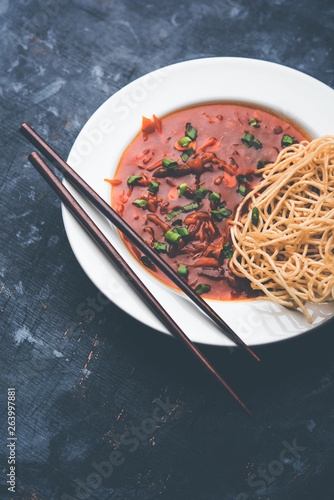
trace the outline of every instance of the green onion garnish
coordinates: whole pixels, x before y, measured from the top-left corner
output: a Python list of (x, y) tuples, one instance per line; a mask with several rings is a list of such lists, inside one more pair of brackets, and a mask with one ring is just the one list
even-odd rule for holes
[(166, 216), (166, 220), (169, 221), (178, 215), (182, 212), (182, 209), (177, 209), (179, 210), (175, 210), (171, 212), (171, 213)]
[(224, 258), (231, 259), (233, 255), (233, 251), (231, 246), (230, 243), (228, 243), (223, 245), (223, 254)]
[(240, 185), (237, 191), (240, 195), (245, 196), (246, 194), (246, 187), (242, 185)]
[(246, 147), (255, 147), (255, 149), (260, 149), (263, 147), (260, 141), (256, 139), (255, 139), (254, 135), (251, 134), (246, 131), (245, 131), (241, 140)]
[(183, 265), (179, 265), (177, 272), (181, 278), (187, 279), (188, 277), (189, 271), (187, 266)]
[(133, 175), (128, 178), (127, 183), (129, 186), (137, 184), (138, 181), (143, 179), (144, 178), (140, 175)]
[(211, 289), (210, 285), (204, 284), (200, 284), (195, 288), (195, 292), (200, 295), (206, 293), (208, 293)]
[(232, 215), (232, 211), (223, 207), (218, 210), (211, 210), (210, 212), (215, 219), (219, 222), (220, 222), (225, 218), (227, 218), (231, 216)]
[(181, 197), (185, 192), (187, 188), (187, 183), (184, 183), (180, 184), (177, 188), (177, 189), (179, 197)]
[(137, 199), (132, 202), (135, 206), (136, 206), (140, 208), (144, 208), (146, 207), (148, 203), (147, 200), (143, 199)]
[(191, 139), (193, 142), (196, 139), (197, 135), (197, 130), (189, 123), (187, 123), (186, 126), (186, 130), (185, 135)]
[(178, 233), (182, 238), (185, 237), (189, 236), (189, 233), (187, 228), (185, 227), (177, 227), (179, 228), (174, 228), (173, 231), (174, 232)]
[(187, 212), (197, 209), (199, 207), (198, 203), (194, 202), (196, 203), (192, 203), (183, 207), (183, 212)]
[(247, 182), (246, 176), (244, 175), (237, 175), (236, 178), (239, 184), (242, 184)]
[(256, 226), (258, 226), (259, 218), (259, 211), (257, 207), (253, 207), (252, 212), (252, 217), (251, 215), (252, 221), (252, 223)]
[(153, 193), (157, 193), (159, 190), (160, 183), (159, 182), (151, 181), (151, 182), (148, 186), (147, 190)]
[(194, 154), (195, 154), (195, 150), (192, 148), (189, 149), (184, 152), (183, 153), (180, 157), (184, 163), (185, 162), (189, 159), (189, 157)]
[(251, 146), (253, 146), (256, 150), (261, 149), (263, 148), (261, 147), (263, 147), (261, 142), (257, 139), (254, 139), (252, 142)]
[(265, 167), (264, 166), (266, 165), (266, 162), (262, 159), (260, 159), (257, 164), (257, 169), (261, 169)]
[(197, 200), (201, 200), (207, 195), (208, 191), (209, 190), (204, 188), (201, 188), (197, 189), (194, 195), (194, 199)]
[(260, 127), (259, 122), (257, 119), (253, 118), (251, 119), (250, 119), (248, 123), (249, 123), (249, 125), (255, 128), (259, 128)]
[(166, 168), (174, 168), (178, 166), (178, 164), (175, 160), (167, 159), (169, 158), (164, 158), (162, 161), (162, 166)]
[(178, 144), (182, 147), (186, 147), (189, 146), (189, 145), (192, 141), (193, 140), (189, 137), (184, 137), (178, 140)]
[(157, 242), (154, 247), (154, 248), (156, 251), (166, 253), (167, 251), (167, 245), (168, 244), (164, 243)]
[(217, 205), (218, 204), (219, 204), (221, 196), (219, 193), (212, 191), (209, 196), (209, 200), (213, 202), (213, 203)]
[(180, 239), (181, 239), (181, 235), (175, 232), (171, 231), (167, 231), (164, 236), (166, 241), (172, 244), (175, 244), (179, 243)]
[(180, 225), (178, 226), (182, 226), (183, 221), (182, 220), (180, 217), (179, 219), (175, 219), (172, 223), (173, 226)]
[(219, 205), (219, 209), (224, 208), (226, 205), (226, 201), (222, 201)]
[(282, 139), (281, 144), (283, 148), (293, 145), (296, 142), (294, 138), (286, 134), (285, 134)]

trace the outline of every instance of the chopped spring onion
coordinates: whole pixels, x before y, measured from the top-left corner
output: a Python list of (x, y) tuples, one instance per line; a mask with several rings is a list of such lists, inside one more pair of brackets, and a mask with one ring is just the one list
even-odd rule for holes
[(154, 247), (154, 248), (156, 251), (166, 253), (167, 251), (167, 245), (168, 244), (164, 243), (157, 242)]
[(252, 217), (251, 215), (252, 221), (252, 223), (256, 226), (258, 226), (259, 218), (259, 209), (257, 207), (253, 207), (252, 212)]
[(192, 140), (191, 138), (186, 136), (187, 137), (184, 137), (178, 140), (178, 144), (182, 147), (186, 147), (190, 145), (189, 144), (193, 141)]
[(166, 168), (174, 168), (178, 166), (178, 164), (175, 160), (167, 159), (169, 158), (164, 158), (162, 161), (162, 166)]
[(140, 208), (144, 208), (146, 207), (148, 203), (147, 200), (143, 199), (137, 199), (132, 202), (135, 206), (136, 206)]
[(221, 209), (225, 207), (226, 205), (226, 201), (222, 201), (219, 205), (219, 209)]
[(211, 289), (210, 285), (204, 284), (200, 284), (195, 288), (195, 292), (200, 295), (206, 293), (208, 293)]
[(183, 207), (183, 212), (187, 212), (197, 209), (199, 207), (198, 203), (194, 202), (195, 203), (192, 203)]
[(166, 216), (166, 220), (169, 221), (171, 220), (182, 212), (182, 209), (177, 209), (179, 210), (175, 210), (171, 212)]
[(231, 216), (232, 215), (232, 211), (223, 207), (218, 210), (212, 210), (210, 211), (213, 217), (219, 222), (220, 222), (225, 218), (227, 218)]
[(172, 223), (173, 226), (180, 225), (178, 226), (182, 226), (182, 222), (183, 222), (181, 218), (177, 219), (175, 219)]
[(266, 165), (266, 162), (262, 159), (260, 159), (257, 164), (257, 169), (261, 169), (265, 167), (264, 166)]
[(233, 251), (231, 246), (230, 243), (228, 243), (223, 245), (223, 254), (224, 258), (231, 259), (233, 255)]
[(249, 125), (255, 128), (259, 128), (260, 127), (259, 120), (258, 120), (254, 118), (253, 118), (251, 119), (250, 119), (248, 123), (249, 123)]
[(141, 180), (144, 178), (140, 175), (133, 175), (128, 178), (127, 183), (129, 186), (137, 184), (139, 180)]
[(189, 123), (187, 123), (186, 126), (186, 130), (185, 135), (191, 139), (193, 142), (196, 139), (197, 135), (197, 130)]
[(246, 131), (245, 131), (241, 139), (244, 145), (249, 148), (250, 147), (255, 147), (255, 149), (260, 149), (263, 147), (260, 141), (256, 139), (255, 139), (254, 135), (251, 134)]
[(197, 200), (201, 200), (207, 195), (208, 191), (209, 190), (204, 188), (201, 188), (197, 189), (194, 195), (194, 199)]
[(184, 163), (188, 160), (191, 155), (195, 154), (195, 150), (193, 148), (189, 148), (191, 149), (186, 150), (180, 157)]
[(175, 244), (179, 243), (180, 239), (181, 239), (181, 235), (175, 232), (171, 231), (167, 231), (164, 236), (166, 241), (172, 244)]
[(157, 193), (159, 190), (160, 183), (159, 182), (151, 181), (151, 182), (148, 186), (147, 190), (153, 193)]
[(179, 265), (177, 272), (179, 276), (185, 279), (189, 278), (188, 277), (189, 271), (187, 266), (183, 265)]
[(283, 148), (290, 146), (296, 142), (294, 138), (286, 134), (285, 134), (282, 139), (281, 144)]
[(187, 188), (187, 183), (184, 183), (180, 184), (177, 188), (177, 189), (179, 197), (181, 197), (185, 192)]
[(221, 196), (219, 193), (212, 191), (209, 196), (209, 200), (213, 202), (215, 205), (219, 204)]
[(189, 233), (187, 228), (185, 227), (177, 227), (179, 228), (175, 228), (174, 227), (173, 232), (180, 234), (182, 238), (185, 237), (189, 236)]
[(240, 195), (245, 196), (246, 194), (246, 187), (244, 185), (240, 185), (237, 191)]
[(242, 184), (247, 182), (246, 176), (244, 175), (237, 175), (236, 178), (239, 184)]

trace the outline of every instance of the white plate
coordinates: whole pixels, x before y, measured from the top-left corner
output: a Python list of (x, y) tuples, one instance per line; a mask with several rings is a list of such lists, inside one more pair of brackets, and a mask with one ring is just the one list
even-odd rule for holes
[[(110, 185), (103, 179), (113, 177), (122, 153), (140, 129), (142, 116), (151, 117), (153, 113), (159, 116), (188, 105), (210, 101), (233, 100), (255, 103), (284, 114), (299, 124), (314, 137), (334, 133), (334, 91), (322, 83), (298, 71), (269, 62), (240, 58), (209, 58), (184, 62), (166, 67), (146, 75), (131, 83), (111, 97), (96, 111), (83, 128), (75, 142), (67, 161), (106, 201), (110, 203)], [(334, 304), (310, 305), (314, 324), (309, 325), (301, 312), (289, 310), (274, 303), (259, 300), (249, 301), (223, 301), (209, 300), (210, 304), (249, 345), (266, 344), (298, 335), (320, 325), (334, 315)], [(157, 330), (167, 333), (165, 328), (88, 236), (64, 206), (62, 210), (65, 228), (74, 253), (85, 272), (104, 295), (133, 317)], [(227, 346), (233, 345), (205, 315), (182, 294), (169, 288), (144, 270), (130, 254), (122, 242), (116, 230), (72, 188), (66, 183), (79, 201), (119, 252), (133, 268), (140, 278), (185, 332), (194, 342)]]

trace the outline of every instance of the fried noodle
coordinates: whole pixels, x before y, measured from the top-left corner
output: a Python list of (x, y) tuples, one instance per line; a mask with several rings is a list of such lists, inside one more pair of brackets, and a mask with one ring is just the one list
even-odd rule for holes
[[(233, 257), (230, 261), (230, 268), (236, 275), (250, 279), (252, 288), (260, 290), (265, 294), (258, 298), (271, 300), (288, 307), (301, 309), (311, 324), (312, 319), (306, 307), (306, 302), (320, 303), (334, 300), (334, 136), (325, 136), (310, 142), (304, 142), (290, 146), (281, 151), (275, 163), (269, 164), (257, 172), (262, 174), (263, 179), (244, 199), (238, 208), (231, 229), (231, 236), (234, 247)], [(259, 211), (258, 225), (251, 212), (255, 206)]]

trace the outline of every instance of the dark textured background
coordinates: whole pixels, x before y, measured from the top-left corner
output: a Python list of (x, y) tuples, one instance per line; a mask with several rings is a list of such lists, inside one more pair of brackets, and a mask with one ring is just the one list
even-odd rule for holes
[[(89, 299), (97, 299), (98, 293), (73, 256), (64, 231), (58, 200), (26, 160), (31, 148), (18, 134), (18, 125), (27, 120), (65, 157), (82, 126), (99, 105), (124, 85), (150, 71), (178, 61), (209, 56), (242, 56), (268, 60), (299, 69), (333, 87), (334, 6), (332, 1), (253, 1), (231, 0), (210, 2), (80, 0), (0, 0), (1, 200), (0, 258), (1, 358), (0, 443), (1, 499), (9, 498), (6, 489), (7, 434), (6, 415), (7, 387), (17, 387), (17, 492), (12, 498), (35, 500), (106, 499), (117, 500), (190, 499), (237, 500), (255, 499), (286, 500), (333, 499), (334, 419), (333, 383), (334, 359), (333, 323), (295, 341), (258, 349), (263, 361), (259, 367), (239, 352), (232, 354), (224, 348), (205, 348), (206, 353), (255, 414), (251, 419), (192, 362), (175, 341), (136, 322), (109, 302), (91, 318), (84, 315)], [(176, 406), (167, 419), (132, 443), (121, 442), (121, 436), (149, 423), (157, 404), (155, 398)], [(123, 464), (104, 470), (106, 477), (95, 474), (93, 463), (106, 462), (113, 449), (122, 453)], [(265, 483), (247, 484), (249, 476), (276, 466), (277, 478), (263, 489)], [(302, 448), (291, 463), (278, 464), (284, 441), (292, 444), (293, 439)]]

